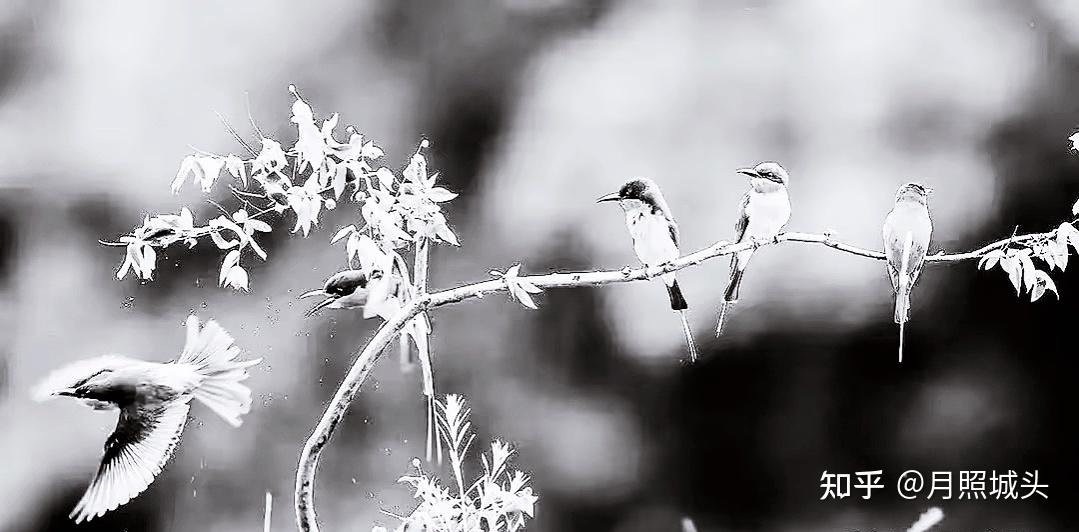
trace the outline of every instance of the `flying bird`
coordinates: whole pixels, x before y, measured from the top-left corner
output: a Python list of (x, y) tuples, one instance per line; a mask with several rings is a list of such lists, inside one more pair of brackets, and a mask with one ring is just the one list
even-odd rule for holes
[(894, 319), (900, 328), (898, 358), (902, 363), (905, 326), (910, 314), (910, 294), (921, 272), (931, 239), (932, 222), (928, 207), (928, 197), (932, 190), (918, 183), (909, 183), (900, 187), (896, 195), (894, 207), (886, 217), (883, 227), (883, 240), (889, 275), (895, 295)]
[(108, 355), (76, 362), (55, 371), (36, 387), (35, 396), (39, 401), (62, 395), (81, 400), (96, 410), (119, 409), (119, 418), (115, 430), (107, 439), (100, 465), (88, 488), (68, 517), (79, 523), (98, 517), (125, 504), (143, 492), (161, 471), (179, 444), (192, 398), (204, 404), (235, 428), (241, 424), (241, 417), (251, 410), (251, 390), (241, 382), (248, 377), (247, 369), (262, 360), (235, 361), (240, 351), (233, 343), (233, 338), (212, 319), (201, 328), (195, 315), (187, 318), (187, 336), (183, 351), (176, 360), (166, 363), (149, 362), (116, 355)]
[[(618, 191), (599, 198), (597, 202), (617, 201), (626, 214), (626, 224), (630, 234), (636, 256), (645, 266), (655, 266), (669, 262), (679, 257), (679, 230), (671, 212), (658, 186), (651, 179), (641, 178), (627, 182)], [(671, 308), (679, 313), (691, 360), (696, 361), (697, 351), (687, 317), (688, 306), (673, 272), (660, 276), (668, 290)]]
[[(329, 278), (322, 289), (311, 290), (297, 297), (301, 299), (316, 296), (324, 296), (328, 298), (317, 304), (307, 312), (305, 316), (310, 316), (323, 308), (347, 309), (362, 308), (367, 302), (369, 293), (368, 286), (369, 279), (363, 271), (350, 269), (339, 272)], [(371, 277), (378, 277), (377, 273)]]
[[(735, 244), (750, 241), (757, 243), (775, 239), (789, 220), (791, 213), (791, 207), (788, 193), (789, 177), (784, 168), (775, 162), (762, 162), (754, 167), (738, 169), (737, 172), (749, 177), (750, 188), (743, 198), (739, 207), (738, 220), (735, 225), (736, 237)], [(717, 337), (722, 334), (729, 313), (739, 298), (740, 288), (746, 268), (756, 249), (752, 248), (735, 254), (731, 261), (730, 279), (725, 292), (716, 331)]]

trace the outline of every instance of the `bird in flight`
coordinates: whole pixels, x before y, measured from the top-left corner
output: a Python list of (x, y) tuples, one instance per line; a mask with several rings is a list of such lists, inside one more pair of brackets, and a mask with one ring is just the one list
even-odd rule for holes
[(39, 401), (62, 395), (81, 400), (96, 410), (119, 409), (119, 417), (115, 430), (107, 439), (100, 465), (89, 486), (69, 516), (79, 523), (98, 517), (125, 504), (143, 492), (162, 470), (180, 442), (192, 399), (197, 400), (236, 428), (242, 423), (241, 417), (251, 410), (251, 390), (241, 382), (248, 377), (247, 368), (259, 363), (261, 359), (238, 361), (239, 348), (233, 345), (233, 338), (212, 319), (200, 328), (199, 319), (192, 315), (187, 318), (186, 344), (178, 358), (168, 363), (149, 362), (117, 355), (108, 355), (76, 362), (54, 371), (35, 388), (35, 396)]
[(886, 217), (883, 228), (883, 239), (889, 275), (895, 295), (894, 321), (899, 325), (899, 362), (903, 361), (903, 352), (905, 325), (910, 316), (910, 294), (920, 275), (931, 239), (932, 222), (928, 207), (928, 197), (932, 190), (918, 183), (909, 183), (900, 187), (896, 195), (894, 207)]
[[(735, 244), (751, 241), (756, 243), (775, 239), (790, 219), (791, 207), (788, 193), (789, 177), (784, 168), (775, 162), (762, 162), (754, 167), (738, 169), (737, 172), (748, 177), (750, 188), (741, 201), (739, 208), (738, 219), (735, 225), (736, 235)], [(740, 296), (740, 288), (746, 268), (756, 249), (752, 248), (738, 253), (731, 260), (730, 279), (724, 295), (716, 331), (717, 337), (722, 334), (730, 312)]]
[[(645, 177), (627, 182), (616, 192), (600, 197), (597, 202), (617, 201), (623, 209), (636, 256), (645, 266), (657, 266), (671, 261), (679, 257), (679, 230), (671, 212), (657, 184)], [(692, 362), (697, 359), (697, 350), (687, 318), (688, 306), (673, 272), (662, 275), (661, 278), (667, 287), (671, 308), (678, 312)]]

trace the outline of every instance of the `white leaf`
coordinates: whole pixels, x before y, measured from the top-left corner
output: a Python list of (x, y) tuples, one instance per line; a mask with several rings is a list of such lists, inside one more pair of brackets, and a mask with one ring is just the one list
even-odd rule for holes
[(1069, 137), (1069, 139), (1072, 143), (1072, 149), (1079, 151), (1079, 132), (1077, 132)]
[(441, 223), (435, 226), (435, 232), (439, 239), (454, 246), (460, 246), (459, 242), (456, 236), (450, 228), (445, 223)]
[(211, 237), (212, 239), (219, 249), (228, 249), (234, 247), (239, 244), (238, 240), (231, 239), (227, 240), (221, 235), (219, 231), (215, 230), (210, 232)]
[(524, 306), (531, 309), (539, 309), (529, 294), (529, 293), (520, 288), (520, 286), (514, 283), (512, 291), (515, 298)]
[(355, 225), (348, 225), (340, 230), (335, 234), (331, 240), (331, 244), (335, 243), (346, 236), (351, 234), (356, 231)]
[[(1075, 216), (1079, 215), (1079, 200), (1078, 200), (1073, 204), (1072, 211), (1073, 216)], [(1073, 135), (1074, 138), (1077, 135)]]
[(1012, 283), (1018, 296), (1021, 292), (1022, 280), (1022, 266), (1018, 258), (1013, 255), (1010, 255), (1003, 258), (1001, 258), (999, 262), (1001, 267), (1008, 274), (1010, 282)]
[(178, 193), (187, 176), (193, 173), (197, 182), (201, 177), (199, 165), (196, 164), (196, 158), (192, 155), (187, 155), (182, 161), (179, 169), (171, 186), (172, 194)]
[(248, 178), (245, 161), (237, 156), (230, 154), (225, 159), (225, 166), (228, 172), (235, 178), (240, 178), (245, 188), (248, 184)]
[(979, 260), (978, 268), (984, 270), (991, 270), (1005, 254), (1000, 249), (989, 252)]
[(229, 274), (233, 267), (238, 264), (240, 256), (240, 250), (232, 250), (227, 254), (222, 263), (219, 276), (219, 284), (224, 285)]
[(209, 192), (219, 175), (225, 164), (225, 160), (214, 156), (207, 156), (197, 156), (195, 160), (202, 173), (201, 178), (201, 185), (203, 192)]
[(437, 203), (446, 202), (455, 198), (459, 195), (441, 187), (436, 187), (429, 190), (427, 195), (430, 200)]
[(245, 269), (237, 265), (230, 269), (226, 278), (225, 285), (233, 288), (236, 290), (241, 290), (248, 291), (249, 287), (249, 279), (248, 274)]
[(1018, 256), (1022, 266), (1022, 280), (1027, 290), (1031, 289), (1035, 283), (1037, 269), (1030, 257), (1029, 250), (1025, 250), (1021, 253)]

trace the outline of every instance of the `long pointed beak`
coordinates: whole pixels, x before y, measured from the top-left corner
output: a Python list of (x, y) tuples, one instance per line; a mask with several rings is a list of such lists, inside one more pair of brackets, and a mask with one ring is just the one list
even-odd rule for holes
[(620, 198), (618, 193), (616, 192), (602, 196), (596, 200), (596, 203), (611, 201), (618, 201)]
[(338, 298), (329, 298), (325, 300), (315, 305), (315, 306), (305, 313), (305, 317), (309, 317), (313, 315), (322, 309), (334, 303)]
[(755, 169), (751, 168), (742, 168), (736, 170), (736, 172), (750, 177), (760, 177), (760, 175)]
[(315, 289), (317, 290), (312, 290), (304, 293), (296, 297), (299, 299), (302, 299), (319, 295), (325, 295), (324, 290), (320, 289)]
[(53, 392), (52, 395), (57, 396), (61, 396), (76, 397), (76, 389), (72, 388), (65, 388)]

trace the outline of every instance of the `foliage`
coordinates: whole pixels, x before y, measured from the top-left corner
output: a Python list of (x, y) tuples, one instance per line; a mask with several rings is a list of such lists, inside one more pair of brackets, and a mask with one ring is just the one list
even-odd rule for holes
[[(514, 451), (508, 444), (497, 440), (492, 442), (490, 453), (481, 455), (483, 473), (471, 483), (467, 481), (463, 469), (463, 462), (474, 439), (469, 418), (470, 410), (460, 396), (450, 394), (441, 402), (437, 403), (438, 421), (440, 428), (440, 445), (445, 444), (452, 471), (453, 486), (447, 487), (435, 476), (422, 469), (420, 460), (414, 459), (412, 464), (416, 474), (400, 477), (399, 482), (410, 485), (419, 504), (408, 516), (397, 516), (387, 513), (401, 522), (394, 532), (513, 532), (523, 529), (526, 517), (532, 517), (537, 499), (528, 485), (529, 477), (520, 471), (508, 469), (509, 461)], [(375, 527), (372, 532), (387, 532), (384, 527)]]

